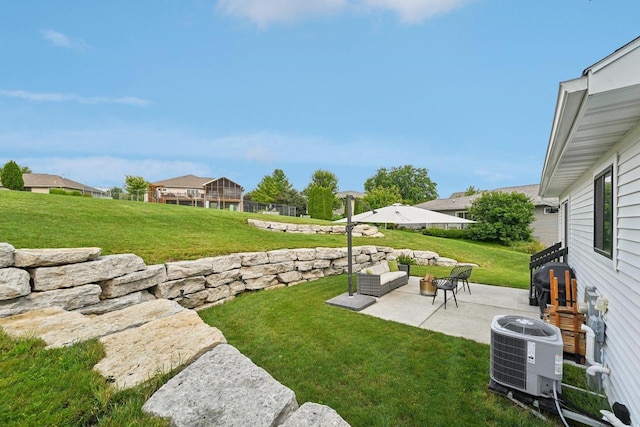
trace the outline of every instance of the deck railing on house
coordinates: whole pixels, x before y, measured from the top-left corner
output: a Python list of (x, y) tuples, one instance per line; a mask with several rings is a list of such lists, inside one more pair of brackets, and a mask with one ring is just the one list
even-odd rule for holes
[(568, 248), (569, 247), (561, 248), (562, 244), (561, 243), (557, 243), (535, 254), (531, 255), (529, 269), (530, 267), (530, 279), (529, 302), (530, 305), (538, 305), (538, 301), (536, 295), (536, 291), (533, 279), (536, 270), (549, 262), (567, 262)]

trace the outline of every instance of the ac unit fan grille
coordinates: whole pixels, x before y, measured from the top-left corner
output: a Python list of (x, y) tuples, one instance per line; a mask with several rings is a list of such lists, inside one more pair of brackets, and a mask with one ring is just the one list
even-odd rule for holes
[(527, 375), (526, 340), (516, 338), (492, 332), (491, 341), (491, 357), (491, 375), (493, 379), (503, 384), (508, 385), (522, 389), (526, 389)]

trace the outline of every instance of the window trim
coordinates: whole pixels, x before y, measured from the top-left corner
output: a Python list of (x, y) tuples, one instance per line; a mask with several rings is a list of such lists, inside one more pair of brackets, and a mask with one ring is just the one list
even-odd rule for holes
[[(594, 251), (610, 259), (613, 259), (614, 243), (614, 180), (614, 173), (613, 163), (593, 177), (593, 186), (593, 214), (593, 245)], [(609, 196), (606, 193), (607, 176), (609, 179), (611, 188)], [(609, 234), (605, 235), (607, 220), (609, 223)], [(610, 206), (608, 214), (606, 208), (607, 202)], [(607, 245), (607, 237), (610, 239)]]

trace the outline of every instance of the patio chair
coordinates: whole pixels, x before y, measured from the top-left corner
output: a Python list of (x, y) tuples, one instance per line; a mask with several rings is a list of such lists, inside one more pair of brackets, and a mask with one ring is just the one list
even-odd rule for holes
[[(467, 279), (470, 277), (472, 270), (473, 266), (469, 265), (461, 265), (453, 268), (450, 273), (450, 278), (455, 278), (462, 282), (463, 292), (466, 284), (469, 294), (471, 294), (469, 284)], [(457, 286), (456, 291), (457, 293)]]
[(434, 296), (432, 302), (432, 306), (435, 301), (437, 294), (438, 290), (443, 290), (445, 298), (444, 303), (445, 311), (446, 309), (447, 295), (447, 291), (452, 291), (456, 307), (458, 307), (455, 291), (458, 285), (458, 279), (454, 277), (447, 277), (445, 278), (437, 278), (433, 279), (432, 283), (435, 288)]

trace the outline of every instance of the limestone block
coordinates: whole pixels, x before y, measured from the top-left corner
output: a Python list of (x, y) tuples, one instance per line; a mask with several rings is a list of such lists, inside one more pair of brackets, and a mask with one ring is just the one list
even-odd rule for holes
[(253, 266), (257, 265), (266, 264), (269, 262), (268, 255), (264, 252), (249, 252), (240, 254), (242, 266)]
[(243, 292), (244, 292), (246, 287), (244, 283), (240, 281), (232, 282), (229, 286), (230, 293), (233, 297), (234, 296)]
[(11, 245), (7, 243), (0, 243), (0, 268), (8, 267), (13, 266), (14, 262), (14, 254), (15, 248)]
[(378, 251), (381, 252), (383, 252), (387, 254), (393, 253), (395, 250), (394, 248), (382, 246), (376, 246)]
[(370, 262), (371, 258), (371, 256), (367, 254), (361, 254), (356, 256), (354, 262), (359, 263), (363, 263)]
[(273, 250), (267, 252), (269, 263), (280, 263), (289, 261), (293, 261), (297, 260), (295, 251), (287, 249), (282, 249), (278, 250)]
[(305, 234), (315, 234), (318, 232), (317, 231), (312, 225), (306, 224), (298, 224), (298, 232)]
[(167, 272), (167, 279), (170, 281), (195, 276), (205, 276), (211, 274), (213, 271), (213, 258), (203, 258), (198, 260), (170, 262), (166, 264)]
[(30, 281), (30, 276), (27, 271), (17, 268), (10, 267), (8, 268), (0, 268), (0, 300), (7, 300), (16, 298), (27, 295), (31, 292)]
[(449, 258), (443, 257), (440, 257), (436, 258), (433, 265), (439, 266), (452, 267), (456, 266), (457, 264), (457, 260)]
[(339, 225), (335, 225), (331, 227), (333, 228), (332, 229), (331, 233), (336, 234), (346, 234), (346, 225), (344, 226)]
[(248, 224), (249, 224), (256, 227), (264, 229), (268, 229), (269, 228), (269, 224), (268, 222), (254, 219), (248, 219)]
[(328, 234), (332, 233), (333, 229), (333, 226), (332, 226), (323, 225), (319, 226), (319, 232), (324, 234)]
[(150, 289), (156, 298), (164, 298), (171, 299), (179, 297), (183, 294), (187, 295), (205, 289), (205, 280), (204, 276), (197, 276), (195, 277), (190, 277), (161, 283)]
[(267, 264), (255, 266), (247, 267), (243, 267), (240, 269), (241, 275), (244, 280), (257, 278), (266, 275), (274, 275), (294, 270), (295, 269), (295, 265), (294, 261), (289, 261), (273, 264)]
[(298, 271), (288, 271), (290, 272), (281, 273), (277, 275), (277, 277), (280, 282), (288, 284), (289, 283), (299, 281), (302, 279), (302, 274)]
[(14, 258), (14, 262), (17, 267), (31, 268), (35, 267), (52, 266), (85, 262), (97, 259), (101, 253), (101, 248), (93, 247), (88, 247), (84, 248), (63, 248), (41, 249), (19, 249), (15, 251)]
[(44, 340), (48, 348), (62, 347), (94, 338), (105, 336), (110, 334), (139, 326), (153, 320), (163, 318), (185, 310), (172, 300), (155, 300), (141, 303), (134, 306), (93, 317), (84, 315), (77, 311), (66, 311), (60, 307), (50, 307), (31, 311), (4, 319), (0, 319), (0, 325), (13, 335), (34, 335)]
[(359, 246), (359, 247), (361, 254), (371, 255), (377, 253), (378, 251), (377, 247), (373, 245), (366, 245), (364, 246)]
[(293, 252), (295, 253), (297, 261), (311, 261), (316, 259), (316, 250), (312, 248), (303, 248), (301, 249), (294, 249)]
[(322, 269), (327, 268), (331, 266), (331, 261), (327, 259), (318, 259), (320, 260), (316, 260), (313, 264), (313, 268), (316, 269)]
[(22, 313), (31, 310), (55, 306), (61, 307), (67, 310), (72, 310), (86, 306), (96, 304), (100, 302), (99, 296), (101, 292), (100, 286), (96, 284), (90, 284), (68, 289), (60, 289), (43, 292), (32, 292), (26, 296), (6, 301), (0, 301), (0, 317), (4, 317)]
[(101, 257), (94, 261), (50, 267), (42, 267), (36, 268), (31, 271), (34, 291), (42, 291), (79, 286), (90, 283), (95, 283), (110, 279), (140, 270), (144, 270), (146, 266), (143, 261), (139, 256), (132, 254), (121, 254)]
[(296, 261), (295, 264), (295, 269), (298, 271), (308, 271), (312, 269), (313, 269), (314, 263), (313, 261)]
[(292, 223), (287, 223), (286, 226), (286, 231), (289, 232), (299, 232), (301, 231), (300, 227), (305, 225)]
[(241, 277), (241, 273), (239, 268), (232, 270), (224, 271), (220, 273), (216, 273), (206, 276), (206, 287), (216, 287), (228, 284), (240, 279)]
[(347, 248), (316, 248), (316, 259), (331, 260), (348, 256), (347, 255)]
[(264, 276), (247, 280), (245, 280), (245, 290), (257, 290), (261, 289), (278, 284), (279, 283), (276, 275), (266, 275)]
[(165, 266), (162, 264), (149, 266), (144, 270), (131, 273), (112, 279), (105, 281), (101, 283), (102, 291), (101, 297), (106, 298), (114, 298), (118, 297), (146, 289), (156, 285), (167, 281), (167, 274)]
[(416, 260), (418, 265), (429, 265), (430, 261), (440, 257), (439, 256), (438, 253), (431, 251), (413, 251), (413, 256)]
[(279, 231), (283, 232), (287, 230), (288, 224), (284, 223), (275, 222), (271, 222), (270, 225), (270, 229), (272, 230)]
[(349, 427), (350, 425), (333, 409), (325, 405), (321, 405), (316, 403), (306, 402), (298, 410), (283, 423), (280, 427)]
[(380, 233), (377, 227), (376, 227), (371, 226), (366, 228), (361, 232), (363, 236), (370, 237), (374, 237), (378, 238), (380, 237), (384, 237), (384, 234)]
[(330, 268), (323, 269), (323, 272), (324, 276), (331, 276), (341, 274), (347, 271), (346, 270), (345, 268), (338, 268), (328, 267)]
[(232, 270), (237, 270), (242, 266), (241, 262), (241, 258), (239, 254), (230, 254), (232, 255), (219, 256), (213, 258), (213, 273), (220, 273)]
[(314, 270), (302, 272), (302, 278), (305, 280), (312, 280), (324, 277), (324, 274), (323, 269), (316, 269)]
[(348, 266), (348, 257), (343, 257), (345, 258), (341, 258), (333, 260), (332, 265), (332, 266), (337, 268), (346, 267)]
[(379, 253), (371, 254), (371, 261), (375, 263), (386, 259), (386, 254), (383, 252), (377, 252)]
[(138, 304), (148, 301), (155, 300), (155, 296), (150, 293), (146, 290), (142, 290), (114, 298), (111, 298), (103, 300), (97, 304), (80, 308), (80, 309), (75, 310), (83, 314), (92, 315), (98, 315), (118, 310)]
[(223, 286), (215, 288), (210, 288), (194, 293), (187, 295), (186, 297), (177, 299), (180, 305), (187, 308), (195, 308), (207, 303), (210, 303), (225, 299), (231, 296), (229, 286)]
[[(161, 372), (167, 372), (179, 366), (187, 365), (217, 345), (227, 341), (219, 330), (205, 324), (194, 310), (184, 310), (175, 314), (151, 321), (133, 329), (128, 329), (99, 338), (106, 351), (106, 357), (95, 365), (94, 369), (106, 378), (113, 380), (116, 388), (121, 389), (129, 388), (145, 382)], [(214, 388), (208, 388), (205, 393), (210, 394)]]
[(214, 425), (223, 426), (238, 426), (267, 427), (279, 425), (292, 415), (298, 407), (294, 392), (277, 381), (268, 373), (230, 345), (221, 344), (202, 356), (167, 382), (143, 405), (142, 410), (146, 413), (171, 420), (171, 425), (177, 427)]

